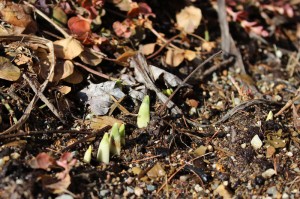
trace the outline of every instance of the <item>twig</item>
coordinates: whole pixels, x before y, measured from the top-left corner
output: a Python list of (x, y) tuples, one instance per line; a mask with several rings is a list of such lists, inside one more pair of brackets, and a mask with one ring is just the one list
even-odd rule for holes
[(172, 41), (180, 36), (180, 34), (179, 34), (177, 35), (176, 35), (166, 41), (156, 52), (151, 55), (147, 56), (146, 59), (150, 59), (154, 57), (160, 53), (164, 48), (172, 42)]
[(7, 110), (11, 116), (12, 118), (13, 116), (13, 120), (16, 125), (17, 122), (17, 118), (15, 116), (14, 112), (10, 106), (5, 100), (2, 96), (1, 94), (0, 96), (1, 102)]
[[(7, 35), (9, 36), (2, 36), (0, 37), (0, 41), (7, 39), (12, 40), (20, 41), (21, 39), (25, 42), (29, 42), (41, 44), (45, 45), (49, 50), (49, 55), (50, 69), (48, 75), (46, 79), (42, 84), (39, 89), (39, 92), (43, 92), (47, 85), (51, 76), (52, 76), (54, 72), (55, 60), (53, 43), (50, 41), (44, 38), (39, 37), (30, 35), (20, 35), (16, 36), (12, 35)], [(4, 131), (0, 133), (0, 135), (8, 134), (22, 126), (29, 117), (30, 114), (33, 108), (33, 107), (39, 98), (40, 97), (36, 94), (31, 101), (25, 110), (24, 114), (22, 116), (18, 121), (18, 122), (9, 128)]]
[(298, 94), (298, 95), (293, 98), (294, 99), (288, 100), (288, 101), (274, 116), (276, 117), (280, 115), (286, 110), (296, 101), (299, 99), (300, 99), (300, 94)]
[(22, 76), (27, 82), (38, 97), (46, 104), (50, 111), (52, 111), (53, 114), (63, 123), (65, 123), (63, 119), (60, 116), (58, 111), (54, 106), (53, 104), (49, 102), (49, 100), (45, 97), (43, 93), (42, 93), (37, 89), (35, 85), (26, 75), (27, 74), (23, 74)]
[(34, 11), (35, 12), (47, 21), (52, 25), (66, 38), (70, 37), (70, 36), (65, 30), (55, 23), (46, 15), (34, 6), (29, 3), (25, 1), (24, 0), (24, 4), (25, 4), (33, 9)]
[(203, 62), (196, 67), (183, 81), (175, 90), (169, 97), (165, 103), (164, 103), (162, 107), (158, 112), (159, 115), (161, 115), (166, 107), (166, 106), (168, 103), (178, 91), (196, 72), (207, 63), (210, 61), (216, 56), (222, 53), (222, 50), (219, 51), (211, 56)]
[(77, 62), (73, 62), (74, 64), (75, 65), (80, 67), (88, 71), (89, 72), (90, 72), (98, 76), (106, 79), (115, 81), (118, 80), (118, 79), (111, 77), (107, 75), (94, 70), (82, 64)]
[(91, 138), (95, 137), (99, 134), (104, 132), (110, 129), (112, 127), (110, 126), (106, 126), (96, 132), (83, 138), (72, 144), (64, 148), (62, 151), (63, 152), (67, 151), (75, 147), (75, 146), (88, 140)]
[(89, 134), (91, 133), (87, 131), (73, 130), (51, 130), (47, 131), (43, 130), (41, 131), (32, 131), (16, 133), (17, 134), (2, 135), (0, 136), (0, 140), (11, 138), (17, 138), (31, 136), (39, 135), (44, 134), (67, 134), (65, 133), (74, 134)]
[(208, 152), (210, 153), (207, 153), (201, 156), (199, 156), (195, 158), (194, 158), (191, 160), (187, 162), (178, 168), (167, 180), (157, 191), (157, 195), (167, 184), (168, 183), (169, 183), (172, 178), (187, 165), (194, 161), (195, 160), (199, 159), (200, 158), (208, 155), (212, 153), (213, 152)]
[(157, 155), (153, 156), (141, 159), (138, 160), (134, 160), (130, 162), (132, 163), (138, 163), (139, 162), (148, 160), (153, 159), (159, 157), (161, 157), (161, 155)]
[(201, 128), (219, 124), (224, 122), (226, 121), (231, 117), (237, 112), (253, 105), (262, 104), (268, 104), (280, 105), (280, 103), (275, 102), (263, 99), (254, 99), (242, 103), (228, 111), (225, 115), (216, 122), (215, 122), (211, 124), (205, 125), (199, 124), (190, 120), (187, 120), (189, 123), (197, 127), (201, 127)]

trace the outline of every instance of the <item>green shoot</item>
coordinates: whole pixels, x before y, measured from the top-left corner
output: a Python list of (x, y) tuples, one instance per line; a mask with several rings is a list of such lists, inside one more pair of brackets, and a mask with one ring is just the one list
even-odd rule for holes
[(114, 123), (114, 125), (113, 125), (111, 130), (110, 137), (112, 139), (112, 143), (110, 147), (110, 152), (112, 152), (112, 154), (120, 155), (121, 147), (121, 137), (119, 132), (118, 123)]
[(150, 99), (148, 95), (147, 94), (144, 98), (142, 103), (139, 109), (137, 120), (137, 124), (138, 128), (142, 128), (147, 127), (149, 122), (150, 122)]
[(86, 163), (90, 163), (91, 159), (92, 150), (92, 146), (90, 145), (88, 149), (86, 151), (84, 155), (83, 161)]
[(110, 154), (110, 138), (108, 133), (105, 133), (99, 145), (98, 151), (97, 154), (97, 161), (102, 162), (108, 164), (109, 164)]

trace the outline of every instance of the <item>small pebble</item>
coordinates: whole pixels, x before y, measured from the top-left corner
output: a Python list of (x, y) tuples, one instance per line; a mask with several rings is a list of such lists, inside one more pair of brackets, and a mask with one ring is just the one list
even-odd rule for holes
[(128, 186), (126, 189), (128, 193), (133, 193), (134, 191), (134, 189)]
[(104, 196), (110, 192), (109, 190), (101, 190), (100, 192), (100, 196)]
[(289, 195), (288, 194), (284, 192), (282, 195), (282, 199), (288, 199), (289, 197)]
[(204, 190), (203, 189), (199, 184), (196, 184), (194, 188), (196, 192), (200, 192)]
[(142, 189), (139, 187), (135, 187), (134, 192), (136, 196), (141, 197), (143, 194), (143, 189)]
[(273, 169), (270, 169), (266, 170), (266, 171), (262, 173), (262, 177), (264, 177), (266, 179), (272, 177), (275, 173), (276, 175), (276, 171)]
[(278, 197), (278, 192), (276, 186), (271, 186), (273, 187), (269, 187), (267, 190), (267, 194), (271, 195), (273, 198), (278, 198), (277, 195)]
[(148, 191), (153, 191), (157, 188), (153, 185), (147, 185), (146, 187)]
[(263, 144), (261, 140), (258, 135), (256, 135), (252, 138), (251, 143), (252, 147), (256, 150), (262, 147)]
[(287, 152), (286, 155), (290, 157), (294, 156), (293, 155), (293, 153), (291, 152)]
[(244, 150), (246, 147), (246, 143), (242, 143), (244, 144), (241, 144), (241, 146)]

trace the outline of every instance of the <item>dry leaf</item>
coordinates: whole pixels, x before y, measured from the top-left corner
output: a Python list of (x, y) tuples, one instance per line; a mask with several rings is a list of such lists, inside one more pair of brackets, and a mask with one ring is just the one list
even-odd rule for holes
[(18, 80), (21, 74), (21, 72), (19, 68), (11, 63), (10, 60), (4, 57), (0, 56), (0, 78), (3, 79), (10, 81), (14, 81)]
[(83, 77), (81, 73), (77, 70), (75, 69), (72, 74), (64, 79), (63, 80), (69, 83), (74, 84), (78, 84), (82, 82), (83, 81)]
[(216, 42), (209, 42), (207, 41), (202, 44), (202, 49), (208, 52), (211, 52), (212, 49), (216, 47)]
[(176, 67), (180, 65), (184, 59), (184, 50), (178, 49), (170, 49), (167, 51), (166, 58), (166, 63), (171, 66)]
[(92, 66), (96, 66), (99, 65), (102, 61), (102, 57), (94, 52), (87, 48), (79, 55), (79, 56), (83, 63), (84, 61), (84, 63)]
[(73, 74), (74, 70), (74, 67), (73, 62), (72, 62), (69, 60), (58, 60), (56, 64), (55, 70), (54, 75), (55, 73), (55, 79), (61, 80), (59, 79), (64, 79)]
[(114, 122), (115, 123), (121, 124), (124, 123), (123, 121), (109, 116), (98, 116), (96, 117), (95, 117), (90, 120), (86, 120), (85, 123), (85, 124), (90, 125), (90, 127), (94, 130), (100, 130), (105, 127), (108, 126), (113, 126)]
[(117, 58), (117, 62), (127, 62), (128, 58), (129, 58), (135, 55), (136, 53), (136, 52), (132, 50), (129, 50), (125, 52)]
[(193, 61), (191, 60), (195, 59), (196, 55), (196, 52), (194, 51), (189, 50), (185, 50), (184, 54), (184, 58), (188, 60), (189, 61)]
[(71, 37), (68, 38), (60, 40), (54, 42), (54, 47), (55, 53), (58, 58), (67, 59), (71, 60), (76, 57), (80, 55), (84, 50), (84, 49), (81, 43), (77, 40)]
[(61, 24), (65, 25), (67, 22), (67, 16), (66, 14), (61, 7), (55, 6), (53, 9), (53, 11), (52, 16), (54, 20)]
[(195, 30), (200, 24), (202, 17), (202, 13), (200, 9), (193, 6), (188, 6), (181, 10), (180, 13), (176, 14), (176, 20), (179, 28), (183, 29), (185, 32), (189, 33), (193, 33)]
[(59, 86), (57, 89), (60, 93), (64, 95), (68, 94), (71, 90), (71, 87), (67, 86)]
[(31, 30), (26, 32), (34, 33), (36, 30), (36, 24), (33, 20), (29, 13), (26, 12), (24, 8), (25, 6), (20, 4), (10, 3), (8, 3), (4, 9), (0, 9), (1, 17), (2, 20), (7, 22), (17, 27), (19, 27), (17, 31), (16, 30), (15, 28), (15, 33), (21, 34), (25, 29)]
[(150, 44), (143, 45), (141, 48), (141, 52), (145, 55), (149, 55), (153, 53), (155, 49), (156, 43), (148, 43)]

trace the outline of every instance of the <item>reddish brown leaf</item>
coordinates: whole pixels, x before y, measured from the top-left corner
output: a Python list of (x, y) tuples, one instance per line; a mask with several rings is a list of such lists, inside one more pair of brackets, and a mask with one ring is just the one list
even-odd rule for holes
[(41, 152), (43, 153), (39, 153), (36, 157), (29, 161), (29, 166), (30, 164), (31, 168), (38, 169), (50, 170), (50, 167), (55, 163), (53, 158), (49, 155), (47, 153)]

